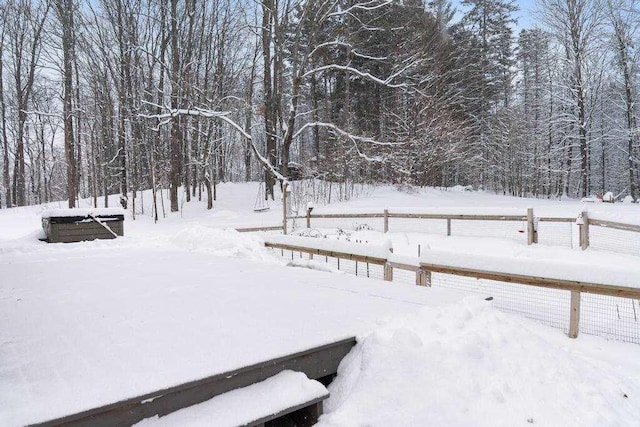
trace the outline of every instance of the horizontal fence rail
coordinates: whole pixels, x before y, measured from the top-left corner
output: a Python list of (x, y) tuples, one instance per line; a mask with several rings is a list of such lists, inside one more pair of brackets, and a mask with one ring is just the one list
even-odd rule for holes
[(422, 262), (397, 261), (391, 251), (386, 258), (366, 256), (357, 253), (357, 243), (352, 244), (354, 250), (350, 252), (314, 248), (311, 243), (307, 246), (298, 243), (294, 244), (266, 241), (265, 246), (278, 250), (283, 257), (304, 258), (326, 262), (339, 270), (351, 274), (397, 282), (411, 283), (422, 286), (442, 287), (482, 295), (491, 299), (496, 307), (503, 310), (520, 314), (564, 331), (572, 338), (576, 338), (579, 332), (632, 343), (640, 344), (640, 287), (635, 287), (508, 273), (497, 271), (464, 268), (456, 266)]
[(241, 233), (248, 232), (254, 232), (275, 231), (280, 231), (284, 230), (282, 225), (277, 225), (279, 226), (262, 226), (250, 227), (236, 228), (235, 230)]

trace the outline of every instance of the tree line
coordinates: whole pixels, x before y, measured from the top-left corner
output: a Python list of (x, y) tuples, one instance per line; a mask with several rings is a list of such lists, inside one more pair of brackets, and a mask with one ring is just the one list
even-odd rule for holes
[(508, 0), (464, 0), (459, 14), (448, 0), (202, 0), (1, 0), (0, 5), (0, 94), (2, 179), (0, 190), (2, 208), (67, 199), (71, 208), (79, 198), (100, 199), (119, 192), (122, 205), (135, 208), (137, 193), (153, 188), (155, 216), (158, 211), (156, 195), (161, 188), (169, 188), (171, 211), (179, 210), (178, 188), (184, 187), (186, 200), (206, 200), (211, 209), (219, 181), (265, 181), (265, 197), (273, 197), (275, 186), (287, 179), (313, 178), (336, 182), (381, 182), (444, 186), (467, 185), (519, 196), (576, 197), (609, 191), (637, 200), (640, 180), (640, 146), (636, 124), (638, 13), (634, 0), (540, 0), (536, 26), (516, 31), (515, 4)]

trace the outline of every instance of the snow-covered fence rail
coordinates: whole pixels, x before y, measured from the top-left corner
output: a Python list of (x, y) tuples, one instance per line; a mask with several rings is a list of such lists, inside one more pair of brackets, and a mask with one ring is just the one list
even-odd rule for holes
[[(433, 208), (429, 209), (391, 208), (378, 211), (316, 212), (311, 207), (304, 215), (287, 216), (288, 221), (304, 220), (307, 230), (313, 227), (358, 228), (368, 228), (383, 232), (422, 232), (449, 236), (453, 235), (521, 239), (528, 244), (542, 243), (570, 247), (574, 247), (574, 231), (577, 235), (575, 241), (576, 245), (585, 249), (591, 245), (595, 248), (640, 255), (640, 223), (625, 222), (591, 216), (586, 211), (574, 217), (568, 216), (536, 215), (533, 209), (475, 208)], [(594, 232), (590, 234), (590, 227), (598, 227)]]
[(236, 228), (235, 230), (238, 232), (242, 233), (249, 232), (256, 232), (277, 231), (282, 231), (283, 229), (283, 225), (278, 225), (276, 226), (266, 226), (246, 227)]
[(640, 277), (637, 266), (632, 265), (627, 268), (610, 268), (585, 264), (567, 264), (547, 260), (505, 259), (494, 257), (471, 256), (462, 258), (457, 254), (428, 251), (421, 258), (396, 255), (389, 246), (371, 246), (353, 242), (286, 236), (271, 236), (265, 242), (265, 246), (276, 249), (285, 257), (302, 258), (305, 253), (309, 259), (327, 262), (342, 271), (355, 275), (426, 286), (448, 288), (478, 294), (492, 299), (495, 306), (503, 310), (520, 314), (564, 331), (571, 337), (577, 337), (578, 332), (640, 344)]

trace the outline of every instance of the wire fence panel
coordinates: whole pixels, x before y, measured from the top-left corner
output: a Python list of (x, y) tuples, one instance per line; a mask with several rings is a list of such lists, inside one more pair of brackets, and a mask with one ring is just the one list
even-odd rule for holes
[(574, 247), (574, 223), (566, 222), (544, 222), (538, 222), (537, 231), (538, 243), (541, 244), (556, 246), (560, 246), (572, 248)]
[(403, 232), (405, 233), (414, 232), (424, 233), (447, 236), (447, 220), (437, 219), (400, 218), (389, 218), (389, 232)]
[[(384, 218), (311, 218), (311, 227), (321, 229), (335, 229), (358, 230), (373, 230), (383, 232), (384, 230)], [(300, 219), (302, 225), (306, 228), (306, 219)]]
[[(523, 220), (441, 219), (413, 218), (394, 218), (392, 212), (388, 218), (388, 231), (399, 233), (423, 233), (443, 236), (447, 235), (465, 237), (497, 238), (514, 240), (523, 243), (527, 243), (527, 221)], [(610, 227), (593, 225), (588, 228), (589, 240), (589, 246), (596, 249), (635, 255), (640, 255), (640, 232), (621, 230)], [(575, 221), (535, 221), (537, 233), (538, 243), (553, 246), (575, 248), (579, 246), (579, 233)], [(383, 233), (385, 220), (382, 216), (373, 218), (364, 216), (345, 218), (337, 217), (317, 218), (311, 217), (311, 229), (345, 231), (373, 230)], [(287, 222), (288, 233), (307, 229), (307, 222), (306, 217), (294, 219), (290, 217)]]
[[(478, 295), (491, 300), (496, 308), (508, 312), (515, 313), (568, 333), (569, 329), (571, 302), (571, 291), (554, 289), (475, 278), (442, 273), (431, 273), (431, 283), (433, 287), (446, 288)], [(640, 344), (640, 299), (635, 299), (591, 294), (582, 292), (581, 296), (579, 329), (581, 333), (632, 343)], [(313, 261), (325, 262), (341, 272), (357, 276), (384, 280), (384, 266), (334, 257), (314, 255)], [(413, 271), (393, 268), (393, 282), (400, 283), (415, 284), (417, 274)], [(273, 250), (288, 260), (310, 259), (310, 255), (304, 252), (278, 249)]]
[(634, 299), (581, 293), (581, 297), (580, 332), (612, 339), (640, 344), (640, 300)]
[(397, 269), (399, 268), (393, 268), (393, 282), (399, 283), (410, 284), (416, 284), (416, 272), (407, 270)]
[(451, 236), (503, 238), (515, 240), (526, 244), (527, 240), (527, 226), (526, 221), (500, 221), (478, 220), (451, 220)]
[(295, 261), (296, 260), (310, 260), (327, 263), (334, 268), (342, 272), (360, 277), (365, 277), (383, 280), (384, 276), (384, 267), (381, 265), (365, 262), (333, 257), (316, 255), (311, 258), (310, 254), (304, 252), (280, 249), (274, 249), (274, 252), (280, 255), (287, 260)]
[(525, 285), (516, 285), (503, 282), (465, 277), (441, 273), (432, 273), (432, 286), (458, 290), (482, 296), (486, 298), (491, 298), (494, 306), (504, 311), (516, 313), (568, 333), (569, 327), (570, 297), (570, 291), (542, 288)]
[(640, 233), (631, 231), (620, 230), (607, 227), (597, 226), (589, 226), (589, 246), (594, 249), (610, 251), (620, 253), (635, 255), (640, 255)]
[(338, 270), (345, 273), (357, 276), (378, 279), (382, 280), (384, 277), (384, 271), (383, 266), (369, 263), (332, 257), (320, 256), (314, 256), (314, 260), (326, 262)]

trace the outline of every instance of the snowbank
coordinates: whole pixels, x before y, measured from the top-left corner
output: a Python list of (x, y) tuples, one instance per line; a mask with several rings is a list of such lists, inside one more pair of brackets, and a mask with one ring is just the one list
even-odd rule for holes
[(181, 229), (176, 233), (168, 238), (168, 242), (172, 248), (176, 248), (189, 251), (225, 257), (232, 257), (248, 259), (260, 261), (269, 261), (273, 262), (276, 258), (270, 253), (264, 250), (264, 244), (262, 238), (257, 235), (249, 233), (239, 233), (234, 229), (228, 228), (224, 229), (207, 227), (195, 224)]
[(636, 425), (640, 415), (640, 365), (637, 346), (612, 343), (589, 337), (569, 341), (560, 331), (553, 331), (521, 318), (502, 313), (483, 300), (470, 298), (459, 304), (420, 311), (403, 319), (394, 320), (386, 326), (360, 338), (358, 344), (341, 363), (336, 380), (329, 386), (331, 396), (325, 405), (326, 414), (320, 418), (319, 426), (430, 426), (523, 426), (532, 424), (545, 426), (580, 425)]

